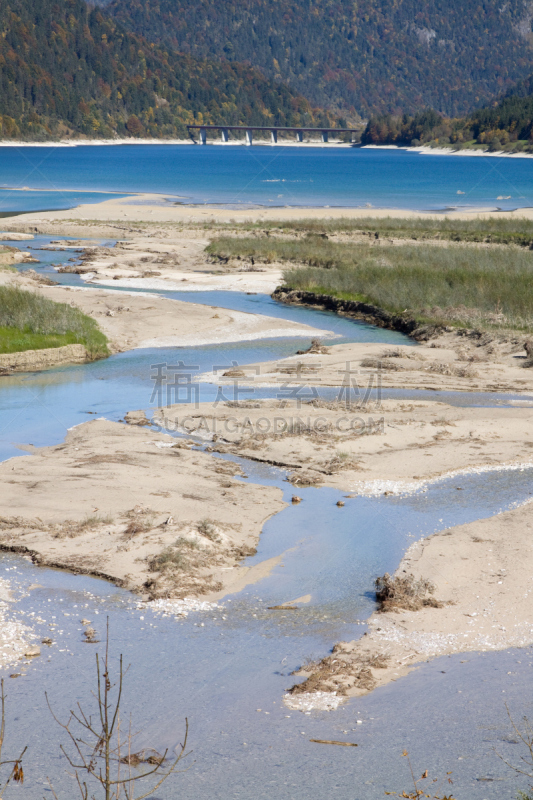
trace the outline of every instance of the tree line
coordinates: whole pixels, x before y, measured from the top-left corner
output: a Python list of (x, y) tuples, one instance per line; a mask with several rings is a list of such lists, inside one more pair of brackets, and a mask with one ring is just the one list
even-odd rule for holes
[(246, 65), (198, 58), (155, 45), (126, 30), (101, 9), (88, 6), (83, 0), (8, 0), (0, 6), (0, 134), (2, 138), (41, 140), (79, 134), (90, 138), (135, 137), (186, 137), (186, 124), (210, 123), (295, 126), (336, 125), (337, 119), (334, 114), (313, 107), (309, 101), (286, 85)]
[(427, 145), (431, 146), (480, 147), (494, 151), (518, 152), (522, 151), (533, 152), (533, 76), (520, 83), (499, 101), (463, 117), (453, 118), (446, 117), (432, 109), (425, 109), (413, 115), (406, 114), (398, 115), (385, 114), (371, 117), (361, 138), (362, 144), (394, 144), (400, 146), (414, 146)]

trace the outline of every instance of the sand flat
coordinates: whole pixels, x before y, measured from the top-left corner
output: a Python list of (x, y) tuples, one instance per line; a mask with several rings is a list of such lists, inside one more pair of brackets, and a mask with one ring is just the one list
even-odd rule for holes
[[(344, 218), (356, 219), (394, 217), (408, 219), (435, 217), (442, 218), (442, 214), (391, 208), (333, 208), (311, 207), (265, 207), (259, 206), (239, 208), (211, 205), (176, 204), (166, 195), (140, 193), (134, 197), (113, 198), (97, 204), (83, 204), (74, 209), (59, 210), (26, 214), (22, 221), (19, 216), (17, 226), (22, 222), (47, 224), (67, 221), (81, 223), (91, 222), (131, 224), (137, 222), (163, 223), (176, 222), (234, 222), (272, 220), (318, 219), (322, 220)], [(533, 208), (522, 208), (507, 212), (492, 208), (446, 212), (446, 216), (452, 219), (464, 219), (496, 217), (533, 218)], [(9, 229), (18, 230), (12, 223), (8, 223)]]
[[(364, 397), (368, 388), (426, 389), (443, 391), (528, 393), (533, 391), (533, 369), (524, 369), (527, 359), (524, 347), (525, 336), (518, 336), (504, 331), (479, 335), (474, 331), (472, 337), (451, 329), (415, 346), (359, 342), (338, 344), (324, 340), (322, 352), (305, 352), (281, 359), (243, 366), (240, 381), (243, 385), (268, 386), (297, 385), (345, 388), (354, 403)], [(231, 384), (232, 379), (205, 374), (203, 380)]]
[[(69, 430), (65, 442), (49, 448), (27, 448), (33, 455), (8, 460), (0, 465), (0, 500), (3, 512), (0, 521), (0, 548), (30, 554), (37, 563), (105, 577), (144, 596), (181, 598), (191, 595), (220, 595), (227, 587), (243, 581), (249, 572), (238, 567), (244, 556), (254, 552), (263, 522), (285, 506), (279, 489), (235, 481), (242, 470), (213, 456), (192, 450), (187, 444), (147, 428), (94, 419)], [(162, 551), (173, 557), (154, 567)]]
[[(302, 698), (302, 710), (312, 706), (315, 693), (334, 693), (338, 696), (358, 696), (404, 676), (420, 663), (442, 655), (505, 649), (509, 647), (527, 647), (533, 643), (533, 595), (531, 581), (533, 570), (533, 502), (490, 518), (445, 530), (412, 545), (400, 563), (396, 576), (409, 574), (431, 581), (435, 588), (434, 597), (443, 604), (441, 608), (425, 607), (415, 611), (402, 610), (374, 613), (368, 621), (369, 631), (362, 639), (337, 644), (332, 654), (311, 669), (298, 673), (306, 679), (302, 694), (287, 695), (288, 703), (299, 709), (298, 699)], [(320, 708), (320, 694), (316, 700)]]
[(440, 402), (383, 400), (378, 408), (371, 404), (364, 408), (348, 408), (336, 402), (310, 401), (302, 404), (282, 400), (244, 401), (240, 407), (232, 403), (177, 404), (157, 410), (152, 418), (165, 429), (202, 437), (216, 451), (232, 454), (288, 468), (293, 485), (324, 485), (359, 494), (369, 495), (417, 491), (433, 480), (452, 474), (533, 464), (533, 406), (506, 408), (459, 407)]

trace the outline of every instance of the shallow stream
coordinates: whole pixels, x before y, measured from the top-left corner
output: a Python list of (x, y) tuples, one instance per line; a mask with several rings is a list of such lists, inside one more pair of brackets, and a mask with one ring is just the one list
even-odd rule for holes
[[(77, 796), (58, 753), (62, 737), (44, 701), (45, 690), (60, 717), (78, 701), (90, 706), (96, 646), (82, 643), (81, 617), (89, 618), (101, 637), (109, 616), (113, 653), (122, 652), (130, 665), (123, 709), (133, 712), (135, 728), (142, 728), (137, 745), (164, 749), (180, 743), (186, 716), (190, 725), (190, 770), (175, 776), (154, 794), (152, 800), (255, 798), (287, 800), (378, 800), (385, 792), (409, 789), (409, 770), (401, 751), (408, 748), (417, 772), (443, 776), (452, 771), (453, 787), (441, 786), (460, 800), (511, 798), (525, 785), (495, 756), (494, 747), (509, 759), (522, 754), (512, 737), (505, 702), (517, 718), (532, 713), (530, 693), (532, 656), (528, 649), (440, 658), (417, 669), (406, 678), (330, 712), (314, 711), (308, 714), (288, 710), (282, 703), (283, 692), (297, 680), (289, 674), (308, 659), (321, 658), (335, 642), (361, 636), (374, 605), (372, 587), (375, 576), (394, 570), (406, 548), (415, 540), (448, 527), (492, 515), (531, 496), (533, 470), (518, 470), (468, 476), (442, 481), (411, 497), (348, 498), (343, 509), (335, 507), (342, 493), (328, 488), (299, 490), (303, 503), (288, 507), (266, 522), (253, 563), (283, 553), (282, 561), (267, 578), (221, 602), (220, 607), (178, 619), (142, 608), (136, 598), (104, 581), (36, 567), (21, 557), (2, 555), (0, 574), (14, 583), (16, 598), (12, 610), (41, 637), (51, 635), (55, 644), (39, 659), (4, 673), (24, 672), (20, 678), (8, 681), (9, 745), (29, 744), (24, 799), (51, 797), (45, 778), (50, 775), (61, 799)], [(162, 350), (136, 350), (97, 363), (4, 378), (0, 385), (0, 458), (22, 455), (15, 443), (45, 445), (62, 441), (68, 428), (95, 415), (117, 420), (130, 409), (149, 408), (152, 391), (151, 364), (180, 359), (204, 371), (216, 364), (255, 362), (288, 355), (308, 345), (305, 338)], [(234, 308), (279, 316), (334, 331), (341, 341), (407, 342), (405, 337), (321, 312), (275, 305), (269, 298), (216, 292), (184, 298)], [(279, 469), (240, 459), (251, 482), (279, 486), (289, 500), (293, 490)], [(430, 393), (464, 405), (506, 403), (509, 396)], [(268, 608), (306, 595), (312, 599), (297, 612), (272, 611)], [(359, 748), (328, 747), (309, 742), (311, 738), (353, 740)], [(204, 383), (201, 399), (214, 399), (216, 387)], [(256, 397), (272, 396), (273, 389), (257, 389)], [(428, 396), (395, 391), (394, 396)]]

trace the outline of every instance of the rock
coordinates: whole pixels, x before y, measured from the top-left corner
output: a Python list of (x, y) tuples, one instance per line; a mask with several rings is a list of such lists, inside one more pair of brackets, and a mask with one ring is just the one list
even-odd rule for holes
[(134, 411), (127, 412), (124, 417), (124, 421), (130, 425), (143, 426), (150, 426), (151, 424), (150, 420), (146, 416), (144, 410)]
[(319, 339), (313, 339), (310, 346), (307, 350), (300, 350), (295, 353), (299, 355), (304, 354), (329, 354), (330, 350), (322, 344)]
[(45, 638), (41, 639), (41, 643), (49, 646), (52, 645), (53, 641), (50, 637), (43, 637)]
[(5, 234), (1, 234), (2, 241), (19, 241), (30, 240), (34, 239), (34, 235), (25, 233), (9, 233)]
[(240, 377), (246, 377), (246, 375), (244, 371), (239, 369), (231, 369), (223, 373), (223, 377), (237, 378)]
[(49, 285), (47, 286), (59, 285), (59, 282), (55, 281), (51, 279), (47, 276), (36, 272), (32, 269), (21, 272), (22, 276), (30, 279), (42, 285)]
[(339, 500), (336, 504), (339, 507), (344, 507), (345, 505), (344, 501)]
[(24, 654), (25, 657), (30, 658), (37, 657), (41, 655), (41, 651), (39, 646), (35, 645), (30, 645), (27, 649)]
[(297, 504), (301, 502), (301, 498), (295, 495), (293, 497), (292, 495), (291, 501), (293, 504)]
[(60, 266), (56, 271), (60, 273), (85, 274), (94, 271), (89, 267), (84, 267), (76, 265), (77, 266), (71, 265)]
[(80, 623), (85, 626), (89, 625), (90, 623), (90, 621), (84, 618), (80, 620)]
[(137, 766), (142, 763), (142, 759), (137, 753), (132, 753), (120, 759), (121, 763), (125, 763), (131, 766)]
[(96, 643), (99, 641), (95, 638), (96, 634), (96, 633), (95, 629), (89, 627), (84, 631), (85, 641), (87, 643)]

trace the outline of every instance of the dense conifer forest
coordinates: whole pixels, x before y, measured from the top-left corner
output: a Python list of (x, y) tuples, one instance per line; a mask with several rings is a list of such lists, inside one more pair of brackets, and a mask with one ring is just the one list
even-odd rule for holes
[(101, 9), (89, 6), (82, 0), (5, 0), (0, 6), (0, 137), (42, 140), (69, 135), (80, 135), (92, 138), (120, 136), (141, 137), (186, 137), (186, 123), (214, 123), (268, 125), (335, 125), (334, 115), (313, 108), (309, 101), (275, 79), (266, 77), (259, 71), (242, 64), (201, 59), (160, 47), (126, 30)]
[(517, 85), (499, 100), (462, 118), (446, 118), (429, 108), (414, 115), (379, 115), (370, 119), (362, 136), (362, 144), (394, 144), (402, 146), (417, 145), (468, 147), (478, 147), (495, 151), (521, 152), (522, 151), (533, 152), (533, 76)]
[(482, 106), (531, 73), (533, 4), (518, 0), (396, 0), (226, 0), (112, 0), (105, 8), (129, 29), (142, 34), (153, 41), (197, 57), (247, 63), (262, 70), (265, 75), (286, 81), (292, 89), (306, 96), (312, 103), (342, 114), (350, 120), (382, 113), (412, 113), (429, 106), (448, 116), (462, 116)]

